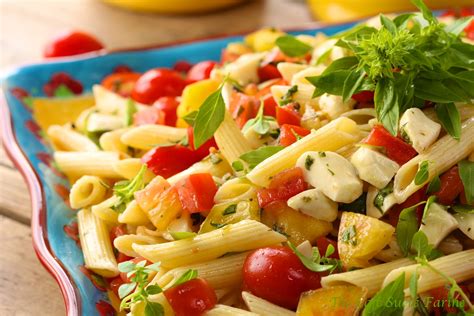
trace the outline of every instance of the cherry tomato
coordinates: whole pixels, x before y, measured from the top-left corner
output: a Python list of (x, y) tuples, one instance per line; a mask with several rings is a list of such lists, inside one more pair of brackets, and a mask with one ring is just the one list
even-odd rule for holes
[(329, 256), (331, 258), (339, 259), (338, 249), (337, 246), (337, 242), (326, 237), (319, 237), (316, 241), (316, 245), (322, 257), (325, 254), (327, 249), (329, 245), (332, 245), (333, 246), (335, 250), (334, 253)]
[(166, 121), (166, 116), (165, 112), (154, 107), (150, 107), (145, 109), (144, 109), (134, 113), (133, 117), (133, 121), (134, 125), (140, 126), (138, 125), (155, 124), (164, 125)]
[(172, 145), (174, 146), (160, 147), (152, 149), (145, 154), (142, 158), (142, 162), (146, 164), (148, 168), (157, 175), (163, 176), (164, 178), (168, 178), (188, 168), (197, 161), (199, 161), (193, 151), (187, 147), (180, 145)]
[(298, 135), (298, 137), (303, 137), (309, 134), (310, 130), (307, 129), (299, 126), (287, 124), (283, 124), (280, 128), (280, 130), (279, 143), (283, 146), (288, 146), (292, 144), (297, 141), (297, 139), (296, 135)]
[(186, 61), (182, 60), (176, 62), (173, 67), (173, 70), (186, 74), (193, 66), (192, 64)]
[(197, 157), (197, 159), (201, 160), (209, 155), (211, 147), (218, 148), (217, 144), (213, 136), (210, 140), (208, 140), (198, 148), (196, 149), (195, 150), (194, 143), (193, 127), (188, 127), (187, 131), (189, 146), (195, 153)]
[(217, 297), (214, 290), (204, 279), (196, 278), (171, 288), (164, 291), (164, 294), (171, 306), (176, 316), (187, 316), (191, 315), (196, 316), (204, 315), (206, 311), (211, 309), (217, 304)]
[(116, 312), (113, 306), (107, 302), (103, 300), (100, 300), (95, 304), (98, 315), (103, 316), (115, 316), (116, 314)]
[(263, 66), (259, 67), (257, 71), (260, 82), (262, 82), (273, 79), (281, 78), (281, 75), (279, 71), (275, 65), (271, 64), (268, 64)]
[(93, 36), (84, 32), (71, 30), (69, 30), (58, 34), (49, 41), (46, 45), (43, 54), (45, 58), (54, 57), (70, 56), (88, 52), (95, 51), (99, 50), (104, 48), (103, 44)]
[(269, 247), (257, 249), (248, 255), (244, 263), (243, 270), (243, 280), (244, 288), (257, 296), (267, 300), (275, 304), (291, 309), (296, 309), (299, 300), (300, 294), (309, 290), (320, 288), (320, 282), (321, 276), (317, 273), (308, 270), (289, 247)]
[(353, 95), (352, 94), (352, 99), (362, 103), (373, 102), (374, 95), (374, 91), (362, 91)]
[(264, 207), (272, 202), (277, 201), (286, 201), (291, 197), (307, 189), (308, 187), (307, 183), (304, 180), (303, 172), (300, 167), (296, 167), (281, 172), (275, 175), (271, 182), (268, 188), (261, 189), (257, 191), (257, 196), (260, 207)]
[(248, 120), (255, 117), (258, 111), (260, 104), (259, 100), (253, 96), (249, 96), (239, 92), (233, 92), (231, 96), (230, 104), (229, 109), (238, 126), (242, 128)]
[(213, 69), (217, 64), (217, 62), (213, 61), (203, 61), (194, 65), (189, 71), (186, 78), (188, 82), (192, 83), (193, 82), (204, 80), (210, 78), (210, 74)]
[(177, 184), (178, 195), (184, 210), (190, 213), (196, 213), (210, 210), (214, 204), (214, 196), (218, 190), (211, 174), (207, 173), (196, 173), (198, 174), (193, 174), (181, 182)]
[(55, 95), (57, 90), (60, 86), (64, 86), (68, 89), (74, 94), (81, 94), (83, 90), (82, 84), (78, 81), (74, 79), (68, 74), (64, 72), (59, 72), (54, 74), (48, 82), (43, 86), (43, 90), (46, 95), (51, 97)]
[(179, 103), (176, 97), (161, 97), (153, 103), (153, 107), (157, 109), (162, 111), (165, 115), (165, 120), (164, 124), (168, 126), (176, 126), (177, 116), (177, 108), (179, 105)]
[(300, 126), (301, 118), (301, 116), (297, 109), (297, 105), (296, 103), (292, 103), (278, 108), (276, 108), (276, 118), (279, 125), (281, 126), (284, 124), (288, 124), (293, 125)]
[(125, 283), (121, 276), (118, 276), (114, 278), (109, 282), (109, 286), (110, 290), (114, 292), (117, 297), (119, 297), (118, 290), (121, 285)]
[(123, 235), (127, 234), (126, 228), (124, 224), (122, 225), (118, 225), (111, 228), (109, 235), (111, 242), (113, 243), (116, 238)]
[(155, 68), (144, 73), (137, 81), (131, 95), (133, 99), (141, 103), (147, 104), (151, 104), (161, 97), (168, 96), (180, 96), (186, 84), (185, 80), (181, 76), (178, 72), (169, 69), (161, 68)]
[(440, 176), (440, 189), (433, 194), (437, 196), (439, 202), (445, 205), (449, 205), (452, 204), (458, 195), (463, 192), (464, 187), (461, 179), (459, 173), (458, 166), (454, 166)]
[(101, 85), (107, 89), (112, 91), (125, 97), (129, 97), (133, 89), (136, 82), (141, 75), (140, 73), (130, 72), (121, 72), (117, 73), (113, 73), (107, 76), (102, 80)]
[(395, 161), (400, 165), (404, 164), (417, 155), (416, 151), (413, 147), (406, 143), (401, 139), (392, 135), (381, 125), (376, 125), (372, 130), (368, 136), (365, 143), (375, 146), (380, 146), (385, 148), (386, 153), (387, 157)]

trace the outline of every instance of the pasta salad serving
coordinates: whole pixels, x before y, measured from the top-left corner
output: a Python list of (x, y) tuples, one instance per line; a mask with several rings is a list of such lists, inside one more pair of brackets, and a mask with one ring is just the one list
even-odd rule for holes
[(290, 35), (276, 29), (261, 29), (224, 48), (220, 62), (205, 61), (192, 65), (183, 61), (170, 68), (153, 68), (142, 74), (123, 67), (92, 87), (94, 103), (68, 124), (48, 126), (47, 134), (54, 148), (55, 163), (71, 182), (69, 203), (77, 212), (78, 232), (86, 269), (103, 284), (117, 315), (300, 315), (472, 315), (474, 291), (474, 75), (473, 17), (434, 17), (421, 0), (413, 1), (421, 12), (376, 17), (333, 36)]

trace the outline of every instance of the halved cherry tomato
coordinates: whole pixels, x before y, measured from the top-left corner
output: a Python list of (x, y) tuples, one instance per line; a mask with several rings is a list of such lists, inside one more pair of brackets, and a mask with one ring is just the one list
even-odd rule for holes
[(288, 83), (282, 78), (279, 79), (274, 81), (273, 81), (266, 85), (260, 91), (259, 90), (255, 96), (258, 98), (261, 98), (269, 94), (271, 94), (271, 87), (275, 85), (287, 85)]
[(281, 126), (284, 124), (288, 124), (293, 125), (300, 126), (301, 118), (301, 116), (297, 109), (297, 104), (295, 103), (291, 103), (284, 106), (276, 108), (276, 118), (279, 125)]
[(303, 172), (300, 167), (296, 167), (281, 172), (275, 175), (270, 183), (269, 188), (261, 189), (257, 191), (257, 196), (260, 207), (264, 207), (272, 202), (277, 201), (286, 201), (291, 197), (307, 189), (308, 186), (304, 179)]
[(296, 135), (298, 135), (298, 137), (303, 137), (309, 134), (311, 131), (305, 128), (299, 126), (287, 124), (283, 124), (280, 128), (280, 130), (279, 143), (283, 146), (288, 146), (292, 144), (297, 141), (297, 139)]
[(332, 245), (336, 251), (328, 257), (333, 258), (339, 259), (338, 249), (337, 246), (337, 242), (326, 237), (319, 237), (316, 241), (316, 245), (322, 257), (323, 256), (324, 256), (329, 245)]
[(47, 58), (51, 57), (55, 57), (70, 56), (84, 53), (99, 50), (104, 48), (103, 44), (97, 39), (93, 36), (89, 34), (84, 32), (71, 30), (67, 30), (56, 35), (46, 44), (43, 55)]
[(118, 276), (114, 278), (109, 282), (109, 286), (110, 290), (114, 292), (117, 297), (119, 297), (118, 290), (121, 285), (125, 283), (121, 276)]
[(352, 99), (353, 99), (359, 102), (365, 103), (369, 102), (373, 102), (374, 96), (374, 91), (362, 91), (358, 93), (352, 95)]
[(218, 190), (211, 174), (207, 173), (196, 173), (198, 174), (193, 174), (181, 182), (177, 184), (178, 195), (184, 210), (190, 213), (196, 213), (210, 210), (214, 204), (214, 196)]
[(59, 72), (54, 74), (48, 82), (43, 86), (43, 90), (46, 95), (51, 97), (55, 95), (58, 88), (62, 85), (69, 89), (73, 94), (81, 94), (83, 90), (82, 84), (78, 81), (74, 79), (68, 74), (64, 72)]
[(258, 99), (253, 96), (249, 96), (239, 92), (233, 92), (231, 96), (230, 104), (229, 109), (238, 126), (242, 128), (249, 119), (254, 118), (257, 114), (260, 103)]
[(217, 144), (213, 136), (210, 140), (208, 140), (198, 148), (196, 150), (194, 147), (194, 142), (193, 127), (188, 127), (187, 132), (189, 147), (193, 150), (195, 151), (195, 156), (196, 154), (197, 159), (201, 160), (209, 155), (210, 151), (210, 148), (215, 147), (213, 148), (218, 148)]
[(283, 247), (269, 247), (257, 249), (248, 255), (244, 263), (243, 270), (243, 287), (250, 292), (277, 305), (292, 309), (296, 308), (299, 300), (300, 294), (309, 290), (320, 288), (320, 283), (321, 275), (307, 269), (293, 251), (288, 247)]
[(164, 112), (165, 116), (165, 120), (163, 124), (167, 125), (168, 126), (176, 126), (177, 116), (177, 108), (179, 105), (179, 103), (176, 97), (161, 97), (153, 103), (153, 107)]
[(439, 202), (445, 205), (449, 205), (453, 203), (457, 196), (463, 192), (464, 187), (461, 179), (459, 173), (458, 166), (454, 166), (440, 176), (440, 189), (433, 194), (437, 196)]
[(192, 64), (186, 61), (182, 60), (176, 62), (173, 67), (173, 70), (186, 74), (193, 66)]
[(141, 75), (140, 73), (130, 72), (122, 72), (118, 73), (113, 73), (107, 76), (102, 80), (101, 85), (107, 89), (119, 94), (125, 97), (129, 97), (133, 89), (136, 82)]
[(187, 316), (191, 315), (196, 316), (204, 315), (206, 311), (211, 309), (217, 304), (217, 297), (213, 288), (204, 279), (196, 278), (171, 288), (164, 291), (164, 294), (171, 306), (176, 316)]
[(263, 100), (264, 108), (264, 115), (275, 117), (276, 115), (276, 109), (278, 106), (271, 93), (268, 94), (261, 98), (262, 102)]
[(172, 176), (186, 169), (199, 160), (193, 151), (187, 147), (180, 145), (172, 145), (174, 146), (158, 147), (150, 150), (141, 158), (142, 162), (146, 164), (149, 169), (157, 175), (167, 178)]
[(260, 82), (263, 82), (268, 80), (280, 78), (282, 77), (279, 71), (275, 65), (271, 64), (268, 64), (263, 66), (259, 67), (257, 71)]
[(386, 153), (387, 157), (395, 161), (400, 165), (404, 164), (417, 155), (416, 151), (413, 147), (406, 143), (401, 139), (392, 135), (381, 125), (376, 125), (372, 130), (368, 136), (365, 143), (375, 146), (380, 146), (385, 148)]
[(125, 224), (121, 224), (123, 225), (118, 225), (111, 228), (109, 235), (110, 239), (113, 245), (114, 240), (118, 237), (127, 234)]
[(203, 61), (194, 65), (189, 71), (186, 78), (189, 83), (190, 83), (203, 80), (210, 78), (210, 74), (213, 69), (217, 64), (217, 62), (213, 61)]
[(154, 124), (164, 125), (166, 121), (166, 116), (165, 112), (154, 107), (148, 107), (150, 108), (143, 109), (133, 114), (133, 124), (139, 126), (139, 125)]
[(161, 97), (168, 96), (180, 96), (183, 90), (186, 85), (186, 81), (181, 76), (178, 72), (164, 68), (155, 68), (144, 73), (137, 81), (131, 95), (133, 99), (141, 103), (147, 104), (151, 104)]

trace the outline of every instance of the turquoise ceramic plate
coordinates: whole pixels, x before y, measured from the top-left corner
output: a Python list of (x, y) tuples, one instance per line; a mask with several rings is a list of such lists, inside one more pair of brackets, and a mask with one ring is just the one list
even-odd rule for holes
[[(68, 183), (64, 176), (55, 168), (51, 157), (52, 151), (38, 126), (33, 120), (26, 96), (43, 96), (44, 87), (55, 73), (64, 72), (82, 85), (85, 93), (89, 93), (92, 85), (98, 83), (118, 65), (126, 65), (135, 71), (142, 72), (155, 67), (170, 67), (181, 59), (193, 63), (203, 60), (219, 60), (221, 51), (229, 42), (242, 40), (242, 36), (221, 36), (215, 38), (168, 44), (151, 48), (123, 50), (109, 53), (104, 51), (19, 67), (7, 73), (2, 79), (3, 98), (1, 103), (2, 131), (4, 143), (7, 152), (24, 176), (30, 191), (32, 203), (32, 232), (34, 248), (40, 260), (45, 267), (55, 278), (59, 284), (64, 297), (68, 315), (111, 315), (100, 311), (108, 311), (107, 295), (101, 288), (103, 279), (84, 274), (82, 253), (74, 238), (75, 213), (64, 200), (67, 195)], [(352, 24), (345, 24), (295, 30), (290, 32), (294, 34), (315, 34), (318, 30), (330, 35), (349, 28)]]

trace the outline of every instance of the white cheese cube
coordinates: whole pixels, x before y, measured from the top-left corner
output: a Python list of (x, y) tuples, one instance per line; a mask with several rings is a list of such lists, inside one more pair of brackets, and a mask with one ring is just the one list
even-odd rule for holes
[(380, 189), (386, 187), (400, 167), (397, 163), (378, 152), (366, 147), (361, 147), (351, 156), (351, 162), (356, 168), (361, 179)]
[(474, 240), (474, 214), (473, 214), (458, 213), (454, 214), (454, 217), (457, 221), (459, 225), (459, 229), (467, 236), (472, 240)]
[(259, 83), (258, 71), (257, 73), (260, 63), (264, 56), (264, 53), (254, 53), (252, 54), (245, 54), (241, 56), (235, 61), (230, 63), (225, 66), (222, 72), (224, 76), (228, 74), (232, 79), (236, 80), (239, 84), (244, 85), (251, 83)]
[[(292, 100), (302, 105), (308, 105), (314, 108), (318, 108), (318, 102), (319, 98), (312, 98), (314, 91), (314, 86), (307, 84), (305, 85), (299, 85), (296, 92), (292, 96)], [(275, 101), (279, 103), (286, 94), (287, 94), (288, 90), (292, 88), (292, 86), (286, 85), (273, 85), (270, 90)]]
[(373, 186), (370, 186), (367, 192), (366, 205), (366, 215), (376, 218), (381, 218), (391, 207), (397, 203), (395, 196), (393, 193), (393, 189), (390, 187), (385, 188), (380, 190)]
[(439, 204), (435, 203), (432, 203), (427, 210), (419, 230), (425, 233), (428, 239), (428, 243), (436, 248), (442, 240), (451, 232), (459, 227), (458, 221)]
[(424, 152), (431, 144), (435, 142), (439, 135), (441, 129), (441, 125), (431, 120), (418, 108), (409, 108), (402, 116), (400, 120), (400, 131), (403, 138), (412, 145), (415, 150), (419, 153)]
[(290, 198), (287, 202), (288, 206), (305, 214), (313, 217), (317, 219), (326, 221), (330, 222), (334, 221), (337, 217), (338, 208), (338, 204), (328, 198), (318, 189), (311, 189), (302, 192)]
[(328, 115), (332, 119), (338, 118), (341, 114), (352, 110), (356, 102), (355, 100), (351, 99), (344, 103), (341, 96), (331, 95), (324, 93), (319, 99), (319, 105), (320, 109)]
[(323, 192), (328, 197), (335, 202), (350, 203), (357, 199), (362, 193), (363, 182), (358, 178), (357, 173), (353, 165), (346, 159), (337, 153), (331, 152), (317, 152), (309, 151), (300, 156), (297, 161), (296, 166), (302, 168), (306, 182)]

